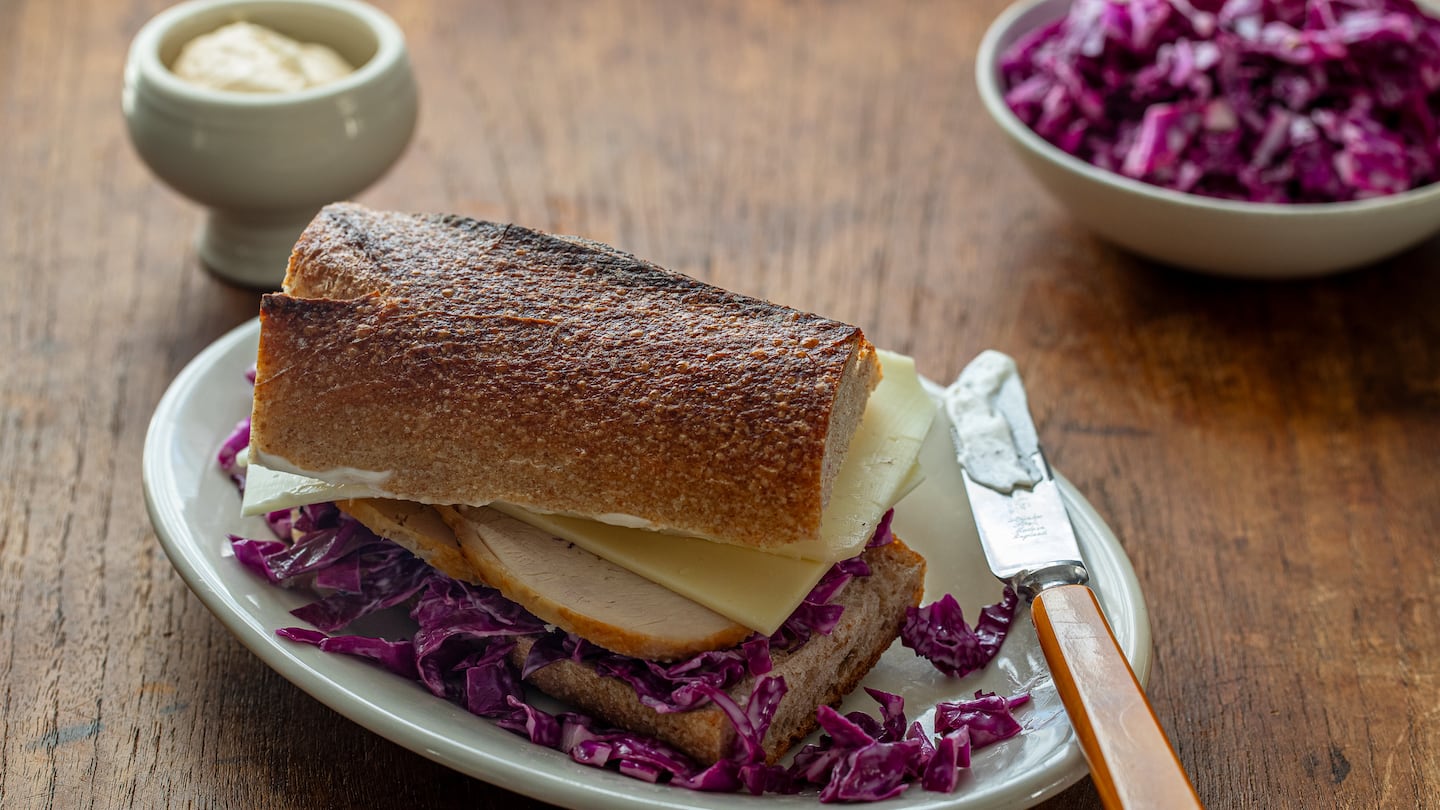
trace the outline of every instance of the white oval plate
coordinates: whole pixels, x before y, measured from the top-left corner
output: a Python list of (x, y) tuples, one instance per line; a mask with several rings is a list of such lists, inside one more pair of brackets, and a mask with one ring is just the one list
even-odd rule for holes
[[(254, 361), (258, 336), (257, 319), (236, 328), (199, 354), (173, 381), (152, 417), (144, 449), (143, 480), (149, 513), (170, 561), (204, 604), (267, 665), (326, 705), (381, 736), (451, 768), (505, 788), (563, 806), (593, 808), (814, 808), (816, 797), (697, 793), (643, 782), (574, 763), (566, 755), (531, 744), (367, 662), (279, 639), (274, 630), (299, 623), (288, 612), (306, 601), (302, 595), (266, 584), (234, 561), (226, 534), (266, 537), (268, 532), (260, 518), (240, 518), (237, 492), (213, 460), (220, 441), (248, 413), (250, 390), (244, 374)], [(930, 721), (936, 701), (966, 698), (979, 689), (1008, 695), (1028, 690), (1033, 702), (1016, 711), (1025, 733), (978, 752), (955, 794), (928, 793), (915, 786), (885, 807), (970, 809), (1031, 806), (1077, 782), (1088, 771), (1048, 672), (1031, 623), (1021, 615), (997, 658), (983, 671), (961, 679), (946, 678), (896, 642), (863, 684), (903, 695), (910, 718)], [(895, 532), (929, 559), (926, 601), (953, 592), (972, 621), (982, 605), (999, 599), (1002, 587), (987, 571), (941, 414), (921, 454), (929, 479), (897, 508)], [(1072, 486), (1061, 483), (1098, 598), (1142, 684), (1149, 680), (1151, 639), (1147, 609), (1131, 565), (1113, 534)], [(858, 689), (841, 709), (875, 712), (875, 703)], [(402, 627), (408, 617), (379, 618)]]

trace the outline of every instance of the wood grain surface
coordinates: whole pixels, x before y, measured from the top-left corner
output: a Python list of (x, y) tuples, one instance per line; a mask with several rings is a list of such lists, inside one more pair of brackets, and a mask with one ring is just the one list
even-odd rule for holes
[[(448, 2), (380, 1), (407, 32), (422, 95), (421, 123), (406, 156), (361, 201), (380, 207), (459, 212), (593, 237), (720, 285), (861, 324), (875, 343), (915, 355), (924, 374), (948, 379), (981, 348), (997, 347), (1020, 359), (1052, 458), (1122, 538), (1149, 599), (1157, 659), (1148, 693), (1201, 797), (1210, 807), (1440, 807), (1440, 253), (1437, 241), (1367, 270), (1305, 283), (1255, 284), (1177, 273), (1122, 254), (1081, 231), (1025, 175), (982, 110), (973, 87), (972, 55), (1003, 0), (912, 2)], [(192, 242), (201, 212), (151, 177), (128, 144), (118, 106), (121, 68), (130, 37), (164, 2), (0, 1), (0, 807), (531, 807), (539, 804), (461, 776), (363, 730), (288, 684), (239, 644), (188, 590), (160, 550), (143, 507), (138, 465), (148, 417), (172, 377), (200, 348), (256, 313), (257, 295), (222, 284), (198, 266)], [(1088, 779), (1046, 807), (1098, 807)]]

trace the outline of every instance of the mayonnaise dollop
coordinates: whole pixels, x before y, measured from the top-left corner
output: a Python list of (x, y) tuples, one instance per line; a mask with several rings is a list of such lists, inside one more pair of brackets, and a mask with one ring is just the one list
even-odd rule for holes
[(212, 89), (248, 93), (282, 93), (298, 91), (332, 82), (353, 72), (355, 68), (329, 46), (300, 42), (257, 24), (241, 21), (228, 24), (210, 33), (196, 37), (184, 45), (172, 68), (178, 77), (190, 83)]

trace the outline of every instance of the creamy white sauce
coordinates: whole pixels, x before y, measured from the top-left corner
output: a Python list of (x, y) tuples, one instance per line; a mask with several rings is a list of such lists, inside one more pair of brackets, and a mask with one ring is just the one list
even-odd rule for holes
[(184, 45), (172, 68), (176, 75), (187, 82), (212, 89), (248, 93), (287, 93), (323, 85), (353, 73), (354, 67), (329, 46), (299, 42), (265, 27), (242, 21), (226, 25), (210, 33), (196, 37)]
[(515, 510), (519, 513), (528, 512), (537, 514), (594, 521), (618, 527), (645, 530), (668, 534), (675, 534), (666, 531), (659, 525), (647, 519), (624, 513), (603, 513), (592, 515), (584, 515), (566, 511), (546, 510), (531, 506), (522, 506), (500, 502), (488, 504), (515, 518), (517, 515), (505, 510)]
[(374, 488), (375, 497), (395, 497), (383, 489), (382, 485), (392, 477), (393, 471), (373, 471), (343, 466), (321, 471), (306, 470), (296, 466), (284, 458), (272, 454), (254, 451), (253, 444), (250, 448), (250, 461), (275, 471), (282, 472), (317, 480), (325, 484), (345, 486), (361, 486)]
[(590, 518), (599, 522), (622, 527), (656, 531), (662, 527), (649, 520), (635, 516), (622, 513), (601, 513)]
[(968, 365), (957, 380), (945, 393), (945, 406), (958, 442), (962, 447), (960, 462), (972, 479), (997, 491), (1008, 493), (1018, 486), (1030, 487), (1038, 482), (1038, 473), (1016, 447), (1011, 426), (994, 405), (996, 397), (1007, 380), (1018, 377), (1018, 369), (1010, 356), (988, 349)]

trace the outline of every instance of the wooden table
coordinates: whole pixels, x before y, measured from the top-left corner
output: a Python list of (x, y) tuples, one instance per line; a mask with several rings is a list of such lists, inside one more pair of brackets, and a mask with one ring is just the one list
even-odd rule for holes
[[(980, 35), (1002, 0), (907, 3), (477, 3), (381, 2), (408, 33), (422, 94), (422, 121), (406, 157), (361, 200), (379, 207), (460, 212), (594, 237), (714, 283), (861, 324), (875, 343), (914, 354), (926, 375), (947, 379), (985, 346), (1019, 357), (1053, 460), (1109, 521), (1131, 556), (1149, 599), (1157, 659), (1149, 693), (1202, 797), (1212, 807), (1440, 807), (1440, 344), (1440, 241), (1368, 270), (1311, 282), (1263, 285), (1176, 273), (1120, 253), (1079, 230), (1022, 171), (979, 106), (970, 66)], [(0, 807), (444, 807), (539, 806), (453, 772), (363, 730), (279, 678), (226, 632), (174, 573), (152, 531), (142, 500), (138, 466), (148, 418), (169, 381), (200, 348), (256, 313), (257, 294), (224, 285), (198, 267), (192, 242), (200, 211), (155, 181), (131, 151), (119, 113), (120, 68), (130, 36), (163, 4), (14, 0), (0, 6), (0, 545)], [(1097, 807), (1088, 779), (1046, 806)]]

